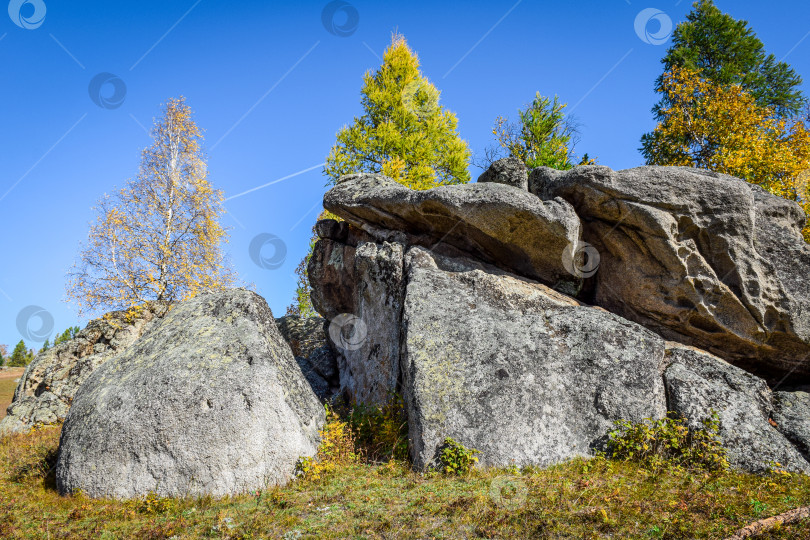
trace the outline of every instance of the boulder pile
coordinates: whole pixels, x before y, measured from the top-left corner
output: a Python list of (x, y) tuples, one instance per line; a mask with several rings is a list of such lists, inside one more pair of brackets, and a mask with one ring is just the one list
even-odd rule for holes
[(381, 175), (364, 174), (345, 176), (324, 198), (324, 207), (344, 221), (323, 221), (315, 228), (320, 237), (308, 267), (314, 308), (341, 330), (332, 341), (338, 357), (341, 392), (357, 402), (383, 404), (393, 392), (401, 393), (407, 406), (412, 457), (416, 468), (430, 464), (445, 436), (480, 450), (482, 465), (544, 465), (603, 449), (614, 421), (662, 417), (668, 410), (680, 413), (696, 424), (716, 411), (721, 421), (720, 435), (734, 467), (763, 472), (775, 461), (794, 471), (810, 471), (808, 395), (803, 387), (810, 379), (810, 248), (800, 236), (805, 217), (799, 206), (735, 178), (687, 168), (645, 167), (617, 172), (603, 166), (585, 166), (562, 172), (545, 168), (528, 171), (513, 159), (498, 161), (475, 184), (444, 186), (417, 193)]
[(74, 339), (39, 356), (24, 373), (0, 435), (64, 419), (56, 470), (57, 487), (63, 494), (80, 490), (95, 497), (226, 495), (256, 490), (291, 479), (298, 458), (316, 455), (325, 418), (323, 403), (338, 399), (373, 407), (401, 395), (407, 414), (411, 458), (417, 470), (433, 465), (446, 437), (479, 451), (480, 466), (544, 466), (603, 450), (617, 420), (661, 419), (671, 410), (696, 427), (715, 414), (730, 463), (739, 469), (761, 473), (775, 467), (810, 474), (810, 249), (800, 234), (805, 218), (800, 207), (735, 178), (687, 168), (644, 167), (622, 171), (591, 165), (564, 171), (541, 168), (530, 171), (510, 157), (493, 164), (476, 183), (413, 191), (379, 174), (346, 175), (324, 196), (324, 207), (341, 219), (317, 222), (318, 239), (308, 266), (312, 305), (323, 318), (274, 317), (263, 298), (245, 289), (204, 293), (163, 313), (113, 314), (93, 322)]
[(151, 327), (154, 320), (165, 312), (165, 308), (153, 304), (133, 312), (120, 311), (112, 312), (92, 321), (72, 339), (57, 345), (37, 355), (27, 367), (19, 382), (6, 416), (0, 422), (0, 436), (25, 432), (37, 425), (48, 425), (63, 421), (78, 389), (94, 370), (130, 346)]

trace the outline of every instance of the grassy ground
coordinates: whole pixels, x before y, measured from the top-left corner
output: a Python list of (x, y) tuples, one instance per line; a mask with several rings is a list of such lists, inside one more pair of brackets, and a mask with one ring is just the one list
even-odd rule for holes
[[(81, 496), (60, 497), (54, 490), (52, 466), (55, 460), (59, 433), (58, 427), (0, 440), (0, 538), (13, 538), (531, 538), (723, 538), (748, 523), (810, 503), (810, 476), (776, 474), (765, 477), (732, 473), (714, 475), (665, 472), (657, 475), (630, 463), (602, 460), (577, 460), (543, 470), (477, 472), (464, 478), (416, 474), (394, 461), (386, 465), (352, 464), (318, 480), (298, 480), (285, 487), (239, 497), (172, 499), (147, 498), (139, 501), (94, 501)], [(764, 538), (810, 538), (810, 520), (770, 534)]]
[(11, 368), (4, 371), (0, 371), (0, 420), (6, 415), (6, 410), (11, 402), (17, 384), (15, 381), (20, 378), (23, 373), (25, 368)]

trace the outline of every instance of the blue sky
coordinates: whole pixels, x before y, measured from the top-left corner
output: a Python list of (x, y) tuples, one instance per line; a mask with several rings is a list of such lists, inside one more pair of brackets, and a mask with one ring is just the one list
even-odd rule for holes
[[(294, 268), (306, 251), (311, 227), (319, 211), (325, 180), (319, 170), (339, 128), (358, 114), (362, 74), (376, 67), (394, 29), (402, 33), (420, 57), (423, 73), (442, 91), (441, 103), (458, 115), (460, 134), (477, 153), (492, 144), (491, 127), (497, 115), (512, 115), (538, 92), (565, 100), (582, 128), (579, 151), (598, 157), (600, 163), (618, 169), (643, 164), (638, 149), (641, 134), (655, 127), (649, 110), (657, 99), (652, 88), (669, 41), (659, 34), (669, 19), (676, 25), (692, 7), (688, 0), (618, 0), (546, 2), (528, 0), (394, 3), (353, 0), (337, 12), (329, 29), (321, 21), (326, 2), (277, 2), (204, 0), (116, 2), (73, 0), (11, 0), (9, 17), (0, 9), (0, 59), (2, 63), (0, 151), (0, 214), (4, 220), (0, 244), (0, 342), (12, 346), (22, 338), (16, 319), (29, 306), (39, 306), (53, 319), (54, 331), (87, 321), (79, 319), (73, 306), (64, 302), (64, 277), (87, 233), (94, 201), (136, 175), (140, 151), (150, 143), (146, 130), (167, 98), (184, 94), (205, 131), (211, 182), (228, 196), (225, 224), (231, 228), (230, 255), (243, 280), (253, 283), (279, 317), (290, 302), (295, 285)], [(810, 82), (810, 2), (716, 1), (721, 9), (750, 22), (770, 53), (787, 61)], [(252, 262), (247, 249), (252, 239), (260, 234), (276, 234), (287, 246), (286, 262), (278, 269), (263, 269)], [(100, 73), (111, 73), (126, 85), (120, 106), (106, 110), (89, 98), (89, 84)], [(660, 14), (637, 34), (634, 24), (639, 13)], [(354, 12), (360, 18), (355, 30), (339, 35)], [(37, 332), (42, 320), (35, 317), (22, 332)], [(108, 83), (101, 92), (110, 98), (114, 87)], [(288, 176), (282, 181), (239, 195)], [(482, 171), (470, 167), (474, 179)]]

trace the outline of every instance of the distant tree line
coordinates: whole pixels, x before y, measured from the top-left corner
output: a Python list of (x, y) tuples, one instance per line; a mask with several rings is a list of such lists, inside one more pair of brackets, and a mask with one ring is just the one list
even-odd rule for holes
[(8, 353), (8, 347), (0, 343), (0, 365), (11, 367), (22, 367), (26, 366), (33, 360), (35, 356), (47, 350), (52, 347), (75, 338), (80, 329), (77, 325), (66, 329), (63, 333), (58, 333), (54, 339), (53, 345), (50, 344), (50, 340), (46, 339), (41, 348), (37, 350), (28, 347), (22, 339), (16, 345), (10, 355)]

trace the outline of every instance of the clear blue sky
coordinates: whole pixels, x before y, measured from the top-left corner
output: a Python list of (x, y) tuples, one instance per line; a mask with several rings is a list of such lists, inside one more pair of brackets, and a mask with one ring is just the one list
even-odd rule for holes
[[(79, 0), (11, 0), (11, 12), (23, 12), (14, 20), (0, 9), (0, 59), (2, 63), (0, 151), (0, 213), (4, 223), (0, 240), (0, 342), (13, 346), (21, 337), (15, 320), (26, 306), (40, 306), (53, 316), (55, 330), (85, 322), (64, 299), (64, 276), (86, 235), (94, 201), (136, 174), (140, 151), (151, 143), (145, 131), (167, 97), (185, 95), (205, 131), (211, 181), (230, 197), (307, 169), (312, 170), (228, 201), (225, 222), (231, 228), (230, 255), (243, 280), (254, 283), (278, 317), (291, 300), (295, 283), (294, 268), (306, 251), (311, 226), (319, 210), (325, 182), (319, 168), (334, 141), (336, 131), (358, 114), (362, 74), (377, 67), (393, 30), (398, 29), (421, 58), (423, 73), (442, 91), (441, 104), (458, 114), (460, 134), (477, 153), (490, 144), (493, 120), (500, 114), (512, 114), (538, 91), (565, 100), (581, 125), (581, 150), (599, 158), (599, 162), (617, 169), (643, 164), (638, 150), (640, 134), (655, 127), (649, 110), (657, 99), (652, 88), (668, 43), (647, 44), (633, 26), (639, 12), (652, 7), (665, 14), (645, 27), (654, 41), (667, 17), (676, 25), (692, 7), (689, 0), (617, 0), (546, 2), (528, 0), (396, 3), (355, 0), (334, 15), (334, 27), (348, 36), (331, 34), (321, 21), (326, 2), (297, 2), (198, 0), (107, 2)], [(751, 23), (769, 52), (787, 60), (809, 82), (810, 78), (810, 3), (801, 0), (776, 2), (717, 0), (720, 8)], [(277, 270), (262, 269), (253, 263), (247, 250), (252, 238), (261, 233), (275, 234), (287, 244), (286, 262)], [(87, 86), (98, 73), (115, 74), (127, 87), (121, 105), (112, 109), (99, 108), (90, 98)], [(349, 30), (354, 9), (360, 19), (355, 30)], [(109, 83), (101, 91), (109, 98), (114, 88)], [(482, 171), (470, 168), (474, 178)]]

